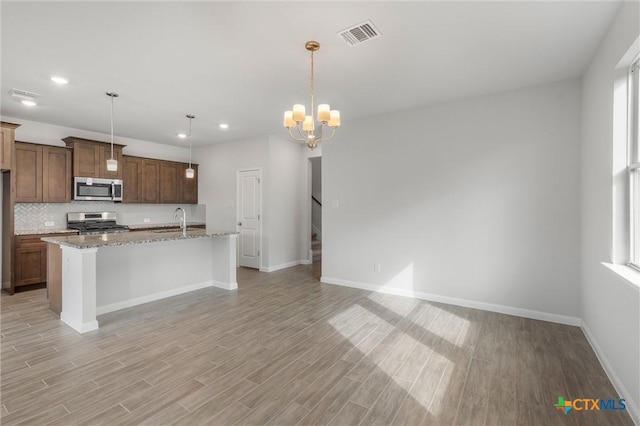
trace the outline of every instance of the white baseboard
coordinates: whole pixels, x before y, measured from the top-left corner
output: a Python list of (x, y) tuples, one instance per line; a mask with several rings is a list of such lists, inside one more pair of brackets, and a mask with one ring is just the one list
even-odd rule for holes
[(60, 315), (60, 320), (81, 334), (84, 333), (95, 330), (99, 328), (99, 324), (97, 320), (92, 321), (85, 323), (76, 322), (70, 319), (63, 311)]
[[(219, 283), (211, 280), (203, 282), (165, 291), (144, 296), (132, 299), (103, 306), (96, 307), (96, 315), (100, 315), (111, 312), (123, 309), (158, 300), (189, 292), (208, 287), (214, 286), (219, 287), (216, 283)], [(230, 289), (228, 284), (223, 284), (227, 286), (222, 288)]]
[(320, 281), (324, 283), (350, 287), (377, 292), (421, 299), (431, 301), (466, 307), (517, 316), (575, 326), (580, 326), (581, 322), (580, 318), (573, 317), (509, 306), (476, 301), (465, 299), (455, 298), (426, 293), (387, 287), (364, 283), (350, 281), (322, 276)]
[(585, 323), (581, 323), (581, 328), (602, 366), (609, 379), (620, 396), (621, 398), (625, 399), (627, 410), (635, 424), (640, 426), (640, 410), (637, 404), (630, 397), (630, 395), (603, 352), (597, 342), (595, 338)]
[(227, 290), (235, 290), (239, 287), (238, 286), (237, 282), (231, 283), (227, 283), (219, 281), (213, 280), (212, 282), (212, 286), (215, 287)]
[(300, 260), (299, 263), (303, 265), (309, 265), (313, 263), (313, 261), (311, 260)]
[(272, 272), (296, 266), (302, 263), (302, 261), (298, 260), (274, 266), (270, 267), (266, 267), (260, 268), (260, 272)]

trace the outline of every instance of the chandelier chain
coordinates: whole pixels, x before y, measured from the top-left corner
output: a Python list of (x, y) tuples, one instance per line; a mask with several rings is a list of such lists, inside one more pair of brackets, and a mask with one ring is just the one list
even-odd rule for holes
[(315, 119), (314, 108), (315, 103), (314, 102), (315, 94), (314, 73), (314, 52), (312, 49), (311, 54), (311, 117)]

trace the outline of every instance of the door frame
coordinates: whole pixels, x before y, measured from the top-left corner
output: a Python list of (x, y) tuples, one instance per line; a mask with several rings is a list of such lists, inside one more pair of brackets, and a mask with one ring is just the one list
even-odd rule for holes
[[(240, 196), (240, 176), (242, 172), (257, 171), (260, 185), (260, 192), (259, 196), (260, 204), (260, 213), (259, 211), (260, 218), (258, 221), (258, 232), (259, 236), (258, 249), (259, 253), (258, 258), (258, 270), (262, 272), (263, 264), (262, 260), (264, 254), (262, 245), (263, 237), (263, 227), (262, 225), (264, 217), (263, 210), (264, 212), (263, 203), (263, 185), (264, 181), (263, 178), (262, 167), (251, 167), (247, 168), (236, 169), (236, 211), (235, 222), (236, 232), (240, 233), (240, 228), (238, 224), (240, 220), (240, 207), (241, 203)], [(240, 238), (238, 238), (238, 244), (236, 244), (236, 267), (239, 267), (240, 253)]]

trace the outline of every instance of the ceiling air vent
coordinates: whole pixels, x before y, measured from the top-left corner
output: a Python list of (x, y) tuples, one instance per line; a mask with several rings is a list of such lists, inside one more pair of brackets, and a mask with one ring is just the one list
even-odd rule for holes
[(369, 19), (367, 21), (341, 31), (337, 34), (346, 42), (348, 46), (352, 47), (358, 45), (381, 35), (380, 31), (375, 26)]
[(12, 88), (9, 92), (10, 95), (17, 98), (22, 99), (34, 99), (40, 96), (39, 94), (27, 91), (20, 89)]

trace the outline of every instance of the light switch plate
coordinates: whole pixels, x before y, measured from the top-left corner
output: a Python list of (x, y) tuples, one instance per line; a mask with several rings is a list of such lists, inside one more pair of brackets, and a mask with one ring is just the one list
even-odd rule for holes
[(143, 223), (150, 223), (150, 218), (144, 218), (143, 221)]
[(54, 226), (54, 221), (45, 221), (45, 225), (46, 227), (50, 227)]

